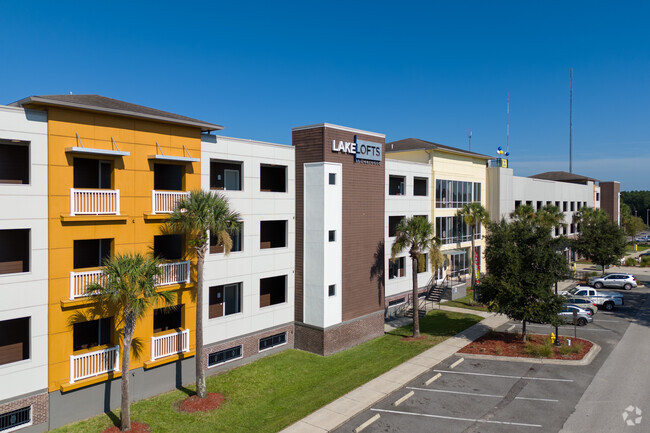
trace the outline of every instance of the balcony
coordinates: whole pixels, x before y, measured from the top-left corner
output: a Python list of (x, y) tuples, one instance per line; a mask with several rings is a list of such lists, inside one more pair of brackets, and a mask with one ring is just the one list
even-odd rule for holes
[(120, 215), (120, 190), (96, 189), (82, 189), (70, 188), (70, 216), (83, 215)]
[(101, 269), (95, 270), (80, 272), (70, 272), (70, 301), (79, 298), (90, 295), (86, 292), (86, 287), (90, 284), (95, 283), (102, 284), (105, 278), (102, 274), (103, 272)]
[(167, 263), (160, 265), (162, 272), (161, 276), (157, 278), (156, 285), (157, 287), (176, 284), (190, 283), (190, 261), (183, 261), (181, 262), (177, 262)]
[(159, 336), (153, 336), (151, 340), (151, 361), (155, 361), (158, 359), (185, 352), (189, 352), (190, 334), (190, 329), (185, 330)]
[(119, 371), (119, 346), (115, 346), (108, 348), (98, 350), (77, 355), (70, 355), (70, 383), (84, 379), (115, 371)]
[(183, 199), (189, 198), (190, 193), (183, 191), (160, 191), (152, 190), (152, 214), (164, 214), (173, 212), (178, 202)]

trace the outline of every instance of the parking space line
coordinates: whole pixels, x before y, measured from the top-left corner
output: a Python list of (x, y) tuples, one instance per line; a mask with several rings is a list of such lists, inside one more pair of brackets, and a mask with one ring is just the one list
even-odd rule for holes
[(506, 331), (508, 332), (512, 331), (515, 327), (515, 325), (511, 325)]
[(398, 406), (409, 398), (414, 395), (414, 391), (411, 391), (393, 403), (394, 406)]
[[(500, 395), (485, 394), (470, 392), (466, 392), (446, 390), (440, 390), (424, 388), (412, 387), (407, 387), (407, 389), (422, 391), (439, 393), (443, 393), (463, 395), (467, 395), (480, 397), (495, 398), (503, 398), (506, 396)], [(526, 400), (548, 402), (559, 402), (559, 400), (553, 399), (538, 398), (526, 397), (515, 397), (516, 400)]]
[(354, 430), (354, 433), (359, 433), (371, 424), (380, 418), (380, 414), (376, 414), (365, 422), (359, 426)]
[(516, 379), (536, 380), (545, 381), (570, 382), (574, 381), (569, 379), (545, 378), (520, 376), (499, 375), (482, 373), (466, 372), (455, 371), (445, 370), (439, 370), (435, 369), (434, 372), (467, 375), (493, 377), (503, 378)]
[(449, 368), (452, 369), (459, 365), (460, 364), (464, 361), (464, 358), (460, 358), (460, 359), (456, 361), (452, 364), (451, 364)]
[(425, 385), (429, 385), (430, 384), (436, 380), (441, 377), (441, 373), (437, 373), (437, 374), (429, 379), (425, 382)]
[(524, 427), (530, 427), (541, 428), (543, 425), (500, 421), (467, 418), (438, 415), (419, 413), (415, 413), (382, 409), (372, 408), (371, 411), (397, 414), (432, 418), (451, 420), (458, 421), (475, 422), (489, 424), (508, 425)]

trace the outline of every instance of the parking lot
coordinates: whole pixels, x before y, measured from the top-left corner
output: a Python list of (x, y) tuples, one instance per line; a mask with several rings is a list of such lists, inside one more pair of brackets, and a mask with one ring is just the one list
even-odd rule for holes
[[(559, 334), (571, 337), (577, 332), (577, 336), (591, 341), (601, 346), (602, 350), (590, 365), (583, 366), (542, 364), (524, 361), (500, 361), (488, 359), (464, 359), (458, 355), (449, 357), (402, 388), (355, 417), (335, 431), (340, 432), (352, 432), (361, 428), (365, 432), (558, 432), (572, 413), (597, 372), (624, 334), (650, 290), (642, 286), (631, 291), (621, 291), (625, 296), (625, 305), (610, 312), (600, 311), (595, 315), (594, 322), (584, 327), (562, 326)], [(548, 334), (554, 329), (549, 326), (532, 324), (529, 328), (530, 333)], [(498, 330), (514, 332), (520, 329), (520, 323), (509, 322)]]

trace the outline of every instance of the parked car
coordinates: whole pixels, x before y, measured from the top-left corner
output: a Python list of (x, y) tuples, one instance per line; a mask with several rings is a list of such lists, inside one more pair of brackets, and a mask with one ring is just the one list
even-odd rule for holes
[(573, 323), (573, 312), (576, 311), (577, 313), (577, 322), (576, 322), (578, 326), (585, 326), (589, 323), (593, 322), (593, 316), (590, 311), (573, 305), (568, 305), (564, 304), (561, 311), (558, 315), (564, 322), (569, 323)]
[(626, 290), (630, 290), (637, 287), (637, 281), (633, 274), (616, 273), (608, 274), (604, 276), (598, 277), (589, 277), (586, 282), (597, 289), (604, 287), (620, 288), (624, 288)]
[(593, 317), (598, 310), (598, 306), (592, 299), (587, 296), (569, 296), (565, 301), (565, 305), (573, 305), (591, 312)]
[(581, 286), (579, 285), (567, 291), (559, 293), (565, 296), (588, 296), (594, 303), (598, 305), (598, 308), (603, 308), (608, 311), (613, 310), (615, 306), (620, 306), (624, 305), (624, 297), (619, 293), (614, 292), (600, 291), (588, 286)]

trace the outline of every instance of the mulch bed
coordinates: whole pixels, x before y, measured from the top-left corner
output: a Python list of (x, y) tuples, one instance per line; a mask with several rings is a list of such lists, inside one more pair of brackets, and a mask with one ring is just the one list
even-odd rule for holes
[(224, 400), (224, 395), (217, 393), (208, 393), (205, 399), (199, 398), (195, 395), (189, 397), (179, 403), (177, 407), (177, 411), (190, 413), (197, 412), (208, 412), (217, 409), (221, 405)]
[[(127, 432), (134, 433), (150, 433), (150, 429), (149, 425), (145, 423), (135, 422), (131, 421), (131, 429)], [(103, 431), (102, 433), (120, 433), (120, 426), (111, 426)]]
[[(460, 350), (459, 353), (512, 357), (519, 357), (534, 358), (534, 356), (526, 353), (525, 350), (527, 344), (536, 344), (540, 345), (549, 339), (548, 335), (527, 334), (527, 343), (522, 342), (520, 334), (497, 332), (490, 332), (477, 340), (469, 344)], [(593, 345), (590, 341), (579, 339), (569, 337), (573, 346), (577, 343), (582, 343), (583, 347), (581, 352), (568, 354), (560, 354), (557, 347), (553, 346), (553, 354), (546, 359), (575, 360), (581, 360), (589, 351)], [(564, 347), (567, 345), (567, 337), (560, 337), (560, 341)]]
[(424, 335), (420, 335), (420, 336), (416, 338), (412, 337), (403, 337), (402, 336), (401, 341), (421, 341), (425, 339), (427, 337)]

